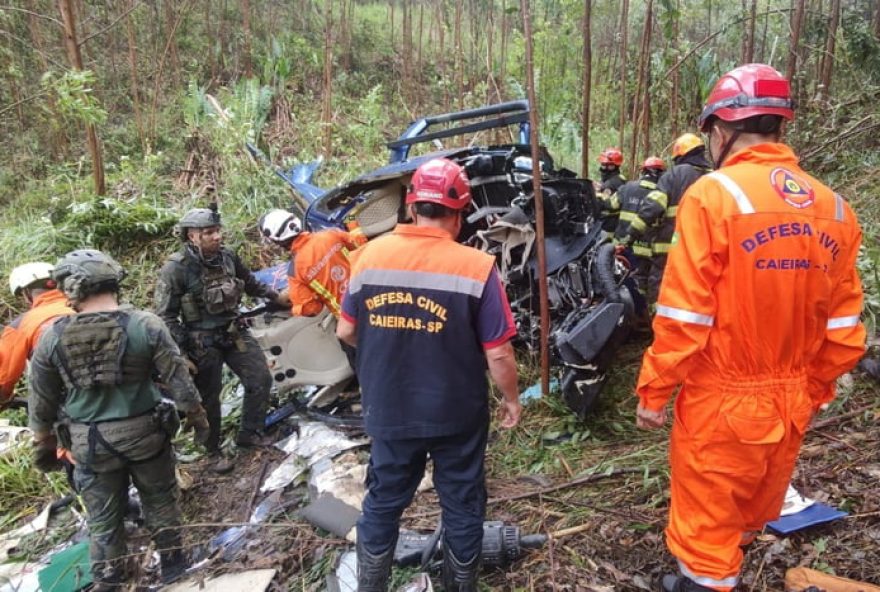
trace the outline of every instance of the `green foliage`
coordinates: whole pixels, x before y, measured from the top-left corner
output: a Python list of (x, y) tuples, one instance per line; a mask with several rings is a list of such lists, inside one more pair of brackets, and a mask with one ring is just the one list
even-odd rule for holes
[(68, 488), (63, 473), (59, 472), (44, 474), (37, 471), (33, 465), (30, 444), (22, 443), (5, 451), (0, 457), (0, 517), (0, 531), (7, 531), (9, 527), (29, 514), (36, 512), (47, 502), (64, 496)]
[(46, 72), (41, 79), (41, 83), (45, 92), (54, 95), (59, 113), (72, 122), (78, 122), (95, 125), (102, 123), (107, 120), (107, 113), (93, 93), (93, 88), (96, 78), (94, 72), (87, 70), (68, 70), (59, 76), (53, 71)]

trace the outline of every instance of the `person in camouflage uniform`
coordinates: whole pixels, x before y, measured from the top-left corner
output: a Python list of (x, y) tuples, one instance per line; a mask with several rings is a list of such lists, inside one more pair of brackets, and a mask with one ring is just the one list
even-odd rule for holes
[(207, 416), (180, 352), (163, 322), (155, 314), (121, 305), (118, 301), (119, 283), (125, 273), (116, 261), (97, 250), (76, 250), (61, 258), (53, 275), (77, 314), (59, 318), (41, 334), (32, 358), (29, 385), (29, 425), (34, 434), (34, 463), (42, 471), (61, 469), (55, 450), (59, 442), (70, 450), (75, 462), (74, 479), (86, 509), (90, 534), (90, 554), (95, 590), (112, 590), (125, 580), (126, 540), (123, 519), (127, 505), (129, 482), (134, 484), (141, 499), (148, 529), (160, 554), (162, 579), (167, 583), (182, 575), (186, 566), (179, 529), (181, 518), (171, 439), (180, 427), (176, 408), (164, 402), (152, 375), (156, 373), (196, 431), (196, 441), (204, 441), (208, 434)]
[(223, 247), (220, 215), (215, 209), (197, 208), (186, 213), (178, 224), (183, 249), (170, 257), (161, 270), (154, 294), (154, 310), (165, 322), (178, 345), (194, 366), (195, 382), (206, 408), (211, 430), (205, 447), (218, 459), (213, 468), (219, 473), (231, 469), (231, 464), (220, 457), (222, 368), (224, 363), (237, 375), (244, 387), (241, 425), (235, 442), (242, 447), (268, 445), (272, 442), (262, 434), (266, 408), (272, 381), (263, 352), (249, 331), (237, 323), (238, 310), (243, 294), (275, 300), (280, 298), (275, 291), (258, 281), (237, 255)]

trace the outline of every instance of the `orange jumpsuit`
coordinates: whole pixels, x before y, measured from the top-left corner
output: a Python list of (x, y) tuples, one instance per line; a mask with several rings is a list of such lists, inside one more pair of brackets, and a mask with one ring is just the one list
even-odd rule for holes
[(15, 386), (24, 372), (27, 362), (36, 346), (42, 328), (57, 317), (73, 314), (74, 311), (67, 306), (67, 298), (59, 289), (44, 291), (35, 298), (30, 309), (11, 322), (0, 335), (0, 349), (4, 353), (0, 357), (0, 403), (5, 402), (13, 396)]
[(664, 407), (680, 383), (670, 444), (671, 500), (666, 542), (685, 576), (715, 590), (730, 590), (736, 585), (742, 561), (741, 536), (778, 517), (805, 430), (818, 406), (833, 398), (835, 379), (855, 365), (864, 352), (865, 330), (861, 323), (862, 291), (855, 265), (862, 234), (854, 214), (844, 199), (804, 172), (790, 148), (780, 143), (754, 145), (731, 155), (722, 168), (701, 178), (689, 189), (680, 205), (673, 243), (658, 300), (654, 342), (645, 354), (636, 390), (643, 407), (656, 411)]
[(288, 271), (288, 284), (293, 316), (313, 316), (319, 314), (323, 306), (327, 307), (334, 316), (339, 316), (341, 302), (350, 278), (350, 251), (365, 242), (363, 235), (358, 236), (341, 230), (332, 229), (315, 233), (303, 232), (296, 237), (291, 245), (290, 250), (293, 259)]

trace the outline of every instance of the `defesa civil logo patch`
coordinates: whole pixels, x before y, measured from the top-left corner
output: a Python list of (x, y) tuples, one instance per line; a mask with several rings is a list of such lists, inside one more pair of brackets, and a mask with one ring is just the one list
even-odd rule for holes
[(800, 209), (808, 207), (814, 203), (814, 190), (806, 179), (786, 169), (777, 167), (771, 171), (770, 176), (771, 183), (778, 195), (789, 205), (795, 208)]

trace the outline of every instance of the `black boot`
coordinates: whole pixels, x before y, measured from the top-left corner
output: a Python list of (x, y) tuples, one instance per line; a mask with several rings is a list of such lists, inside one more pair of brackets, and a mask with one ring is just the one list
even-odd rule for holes
[(477, 584), (480, 565), (480, 555), (478, 554), (466, 563), (459, 561), (447, 546), (444, 550), (444, 555), (442, 567), (442, 583), (446, 592), (476, 592), (478, 588)]
[(392, 562), (394, 556), (395, 542), (384, 552), (379, 554), (369, 553), (359, 540), (356, 549), (358, 570), (357, 574), (358, 584), (357, 592), (386, 592), (390, 578)]
[(95, 562), (92, 566), (92, 573), (93, 583), (90, 592), (117, 592), (125, 582), (125, 575), (124, 570), (121, 566), (113, 565), (118, 562), (106, 561)]
[(678, 575), (668, 574), (663, 576), (659, 590), (661, 592), (714, 592), (712, 588), (705, 587), (684, 576)]
[(188, 562), (182, 549), (175, 549), (173, 550), (160, 552), (161, 576), (161, 580), (163, 584), (169, 584), (174, 582), (184, 575), (188, 566)]

